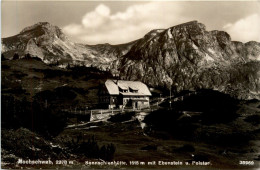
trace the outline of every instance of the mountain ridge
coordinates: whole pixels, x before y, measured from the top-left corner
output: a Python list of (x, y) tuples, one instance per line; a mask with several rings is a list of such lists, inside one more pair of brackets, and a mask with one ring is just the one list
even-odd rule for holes
[[(203, 88), (216, 90), (227, 93), (234, 93), (233, 95), (238, 98), (259, 98), (260, 79), (259, 60), (260, 55), (259, 50), (259, 44), (256, 42), (249, 42), (245, 44), (231, 41), (230, 35), (223, 31), (207, 31), (205, 25), (194, 21), (172, 27), (165, 30), (154, 36), (150, 37), (144, 36), (140, 41), (133, 45), (130, 51), (119, 61), (120, 75), (121, 79), (140, 80), (150, 85), (161, 87), (173, 88), (174, 91), (179, 92), (183, 90), (194, 90)], [(248, 64), (254, 68), (250, 71)], [(244, 77), (240, 78), (242, 74)]]
[(76, 65), (84, 65), (88, 67), (94, 67), (114, 73), (119, 73), (121, 79), (132, 80), (140, 80), (153, 87), (171, 88), (176, 92), (183, 90), (191, 90), (203, 88), (212, 89), (231, 94), (238, 98), (248, 99), (253, 98), (260, 98), (260, 67), (259, 63), (260, 59), (260, 43), (255, 41), (251, 41), (244, 43), (236, 41), (232, 41), (230, 36), (227, 32), (215, 30), (211, 31), (207, 31), (205, 25), (196, 21), (192, 21), (164, 29), (158, 29), (152, 30), (139, 39), (128, 43), (116, 45), (104, 44), (90, 45), (71, 42), (61, 29), (46, 22), (41, 22), (22, 30), (18, 35), (2, 39), (2, 53), (10, 59), (15, 52), (22, 56), (29, 53), (42, 59), (46, 64), (57, 63), (61, 67), (65, 67), (69, 64)]

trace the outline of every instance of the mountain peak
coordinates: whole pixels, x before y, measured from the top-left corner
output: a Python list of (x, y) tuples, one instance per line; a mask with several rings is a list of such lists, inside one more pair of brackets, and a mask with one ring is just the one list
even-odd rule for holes
[(28, 34), (36, 36), (36, 37), (39, 36), (44, 35), (42, 34), (49, 35), (51, 37), (56, 37), (56, 36), (61, 39), (64, 40), (66, 39), (66, 37), (65, 35), (59, 27), (53, 25), (48, 22), (39, 22), (31, 26), (25, 28), (19, 33), (23, 35), (25, 34), (26, 35)]
[(166, 30), (164, 29), (155, 29), (153, 30), (152, 30), (145, 35), (144, 37), (153, 37), (163, 32), (164, 31)]
[(192, 20), (194, 21), (191, 21), (184, 23), (173, 26), (174, 27), (184, 26), (191, 25), (196, 25), (200, 23), (196, 20)]
[(33, 30), (37, 28), (49, 28), (54, 27), (56, 26), (52, 26), (50, 23), (46, 22), (39, 22), (31, 26), (29, 26), (25, 28), (20, 32), (21, 34), (31, 30)]
[(203, 24), (195, 20), (193, 21), (191, 21), (177, 25), (174, 26), (169, 28), (170, 29), (175, 29), (179, 30), (182, 29), (195, 30), (200, 31), (198, 30), (202, 31), (206, 31), (206, 26)]
[[(237, 77), (245, 75), (249, 75), (255, 78), (257, 74), (253, 72), (249, 73), (247, 69), (248, 65), (252, 66), (256, 70), (260, 63), (255, 63), (258, 59), (259, 44), (255, 42), (245, 44), (237, 43), (233, 43), (229, 34), (223, 31), (207, 31), (205, 25), (197, 21), (193, 21), (180, 24), (161, 31), (155, 30), (151, 31), (138, 41), (134, 45), (127, 54), (123, 56), (119, 63), (120, 77), (127, 80), (139, 80), (151, 86), (158, 87), (168, 87), (170, 83), (176, 92), (185, 90), (205, 88), (216, 89), (231, 94), (230, 89), (238, 89), (232, 95), (241, 97), (245, 99), (254, 97), (259, 98), (259, 86), (254, 85), (254, 81)], [(250, 93), (244, 92), (244, 89), (250, 90)]]

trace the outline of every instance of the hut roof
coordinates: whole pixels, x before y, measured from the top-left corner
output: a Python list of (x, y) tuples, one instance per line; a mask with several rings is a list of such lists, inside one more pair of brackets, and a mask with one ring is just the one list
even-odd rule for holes
[[(121, 95), (142, 96), (151, 96), (151, 94), (146, 84), (143, 83), (139, 81), (134, 81), (116, 80), (112, 80), (108, 79), (105, 83), (105, 85), (110, 95), (116, 95), (123, 94)], [(120, 88), (124, 90), (127, 90), (127, 92), (120, 92)], [(132, 89), (136, 91), (138, 92), (132, 92), (128, 89)]]

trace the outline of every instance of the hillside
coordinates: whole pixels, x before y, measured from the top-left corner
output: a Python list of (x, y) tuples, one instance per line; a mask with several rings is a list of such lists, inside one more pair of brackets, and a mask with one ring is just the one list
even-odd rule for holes
[[(43, 104), (47, 101), (48, 106), (52, 108), (74, 108), (76, 107), (85, 109), (86, 106), (90, 108), (98, 104), (98, 96), (96, 95), (98, 91), (99, 85), (112, 75), (108, 72), (99, 70), (93, 67), (74, 67), (69, 69), (65, 69), (54, 66), (47, 65), (47, 64), (36, 58), (22, 58), (24, 59), (2, 61), (1, 74), (2, 83), (1, 94), (2, 96), (12, 96), (15, 100), (20, 101), (24, 100), (27, 101), (36, 101)], [(2, 104), (9, 101), (3, 100)]]

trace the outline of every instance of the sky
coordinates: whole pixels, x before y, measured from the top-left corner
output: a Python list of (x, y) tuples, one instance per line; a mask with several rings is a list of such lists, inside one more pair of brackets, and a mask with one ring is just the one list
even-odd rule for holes
[(166, 29), (173, 26), (190, 21), (195, 20), (205, 25), (208, 31), (215, 30), (221, 30), (229, 33), (233, 41), (238, 41), (247, 42), (252, 40), (260, 42), (260, 1), (168, 1), (77, 1), (47, 1), (41, 2), (36, 0), (30, 1), (17, 1), (3, 0), (1, 6), (1, 38), (12, 36), (17, 34), (24, 28), (40, 22), (48, 22), (61, 28), (65, 34), (69, 37), (69, 39), (75, 42), (87, 44), (100, 44), (104, 43), (117, 44), (126, 43), (143, 37), (145, 34), (154, 29)]

